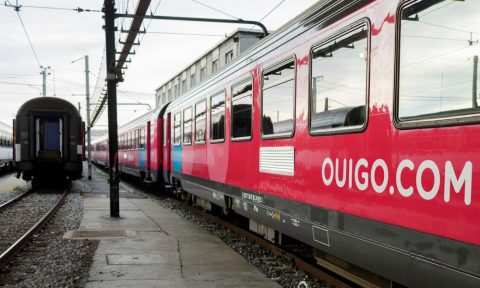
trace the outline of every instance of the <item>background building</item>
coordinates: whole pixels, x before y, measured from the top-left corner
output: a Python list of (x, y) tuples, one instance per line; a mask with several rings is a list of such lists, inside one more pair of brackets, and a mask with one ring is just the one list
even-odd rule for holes
[(208, 51), (191, 64), (182, 70), (169, 80), (156, 89), (156, 107), (161, 106), (179, 97), (188, 91), (192, 89), (204, 81), (209, 77), (228, 64), (249, 48), (260, 40), (264, 35), (262, 31), (245, 29), (239, 28), (229, 35), (212, 49)]

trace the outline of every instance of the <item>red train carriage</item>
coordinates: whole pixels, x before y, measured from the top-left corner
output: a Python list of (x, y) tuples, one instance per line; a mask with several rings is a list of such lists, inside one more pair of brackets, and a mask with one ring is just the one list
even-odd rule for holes
[(92, 147), (91, 154), (92, 152), (91, 161), (94, 163), (103, 167), (109, 167), (108, 138), (105, 136), (99, 138), (92, 141)]
[[(119, 128), (118, 155), (119, 167), (119, 171), (124, 174), (129, 174), (140, 178), (148, 182), (158, 182), (163, 184), (162, 174), (162, 159), (163, 115), (167, 106), (151, 111), (133, 120)], [(93, 141), (92, 161), (97, 164), (105, 167), (109, 167), (108, 144), (108, 139), (106, 136)]]
[[(134, 140), (136, 149), (120, 144), (119, 158), (126, 156), (123, 169), (141, 177), (171, 185), (180, 193), (187, 192), (206, 202), (249, 217), (252, 230), (265, 234), (269, 240), (280, 240), (284, 234), (312, 245), (320, 262), (351, 263), (409, 287), (480, 287), (480, 223), (479, 180), (480, 149), (476, 139), (480, 138), (480, 110), (477, 103), (476, 72), (478, 50), (480, 2), (431, 0), (383, 1), (351, 1), (321, 1), (246, 52), (241, 57), (185, 96), (120, 128), (120, 143), (129, 143), (139, 129), (145, 140)], [(144, 149), (145, 166), (135, 155)]]
[(478, 197), (480, 148), (476, 139), (480, 136), (479, 115), (474, 67), (478, 57), (478, 30), (480, 7), (478, 1), (427, 1), (322, 1), (245, 53), (242, 57), (186, 96), (172, 102), (165, 113), (164, 122), (169, 128), (164, 138), (163, 169), (166, 181), (214, 204), (249, 217), (254, 230), (263, 231), (271, 240), (282, 233), (301, 240), (317, 248), (317, 256), (326, 260), (332, 255), (405, 285), (415, 287), (480, 287), (480, 222), (476, 219), (480, 212)]

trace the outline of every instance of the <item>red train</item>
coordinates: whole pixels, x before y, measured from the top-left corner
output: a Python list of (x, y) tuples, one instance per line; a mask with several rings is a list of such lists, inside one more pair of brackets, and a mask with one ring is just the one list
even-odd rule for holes
[[(134, 121), (120, 131), (119, 163), (122, 171), (174, 187), (177, 192), (195, 195), (198, 202), (234, 211), (251, 219), (251, 228), (272, 240), (279, 240), (284, 234), (314, 246), (320, 263), (349, 263), (409, 287), (480, 287), (480, 180), (480, 110), (477, 99), (477, 74), (480, 2), (429, 0), (399, 1), (358, 1), (321, 1), (246, 52), (241, 57), (185, 96)], [(102, 153), (107, 145), (99, 143), (95, 146), (94, 159), (99, 162)]]

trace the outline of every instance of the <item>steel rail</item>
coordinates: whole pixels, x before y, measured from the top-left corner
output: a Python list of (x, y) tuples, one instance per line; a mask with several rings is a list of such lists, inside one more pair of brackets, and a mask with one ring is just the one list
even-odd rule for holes
[(329, 274), (319, 269), (315, 266), (292, 254), (286, 251), (272, 243), (262, 238), (251, 232), (241, 228), (235, 225), (210, 214), (208, 214), (194, 207), (186, 205), (184, 202), (170, 198), (174, 201), (178, 203), (191, 212), (196, 215), (203, 216), (208, 220), (232, 231), (238, 235), (242, 236), (251, 241), (259, 245), (273, 254), (279, 256), (287, 257), (296, 267), (312, 276), (338, 288), (350, 288), (352, 286)]
[(33, 191), (33, 189), (29, 189), (29, 190), (8, 201), (0, 205), (0, 212), (1, 212), (12, 205), (12, 204), (16, 202)]
[(69, 192), (70, 188), (68, 187), (56, 203), (41, 219), (12, 245), (0, 255), (0, 270), (8, 265), (10, 261), (14, 259), (30, 241), (36, 233), (38, 233), (48, 222), (63, 204)]

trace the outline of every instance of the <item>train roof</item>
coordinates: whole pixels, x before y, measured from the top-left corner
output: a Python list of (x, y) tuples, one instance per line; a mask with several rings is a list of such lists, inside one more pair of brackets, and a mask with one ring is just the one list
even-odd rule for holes
[[(163, 117), (164, 114), (167, 108), (169, 103), (166, 104), (153, 110), (149, 111), (130, 121), (126, 124), (123, 125), (118, 128), (119, 133), (126, 131), (148, 121), (152, 121), (159, 118)], [(108, 132), (105, 134), (95, 138), (92, 142), (93, 144), (96, 143), (104, 141), (108, 139)]]
[(258, 42), (247, 50), (230, 64), (220, 69), (217, 73), (195, 88), (177, 99), (171, 101), (168, 110), (176, 109), (180, 105), (197, 97), (212, 96), (209, 94), (205, 95), (204, 93), (212, 93), (219, 92), (210, 90), (218, 83), (232, 78), (230, 77), (241, 75), (236, 73), (245, 68), (255, 65), (258, 60), (264, 57), (268, 57), (271, 52), (284, 46), (293, 39), (299, 37), (311, 29), (322, 29), (357, 10), (362, 7), (374, 2), (376, 0), (319, 0), (319, 1), (269, 35)]
[(80, 114), (76, 107), (71, 103), (61, 98), (51, 97), (37, 97), (39, 98), (34, 98), (24, 103), (19, 109), (16, 116), (25, 116), (29, 115), (32, 111), (45, 112), (60, 111), (64, 111), (71, 115), (76, 117), (81, 118)]
[(123, 125), (119, 127), (119, 132), (120, 132), (126, 131), (148, 121), (153, 121), (156, 119), (163, 117), (164, 114), (168, 105), (168, 103), (164, 105), (156, 108), (145, 113)]

